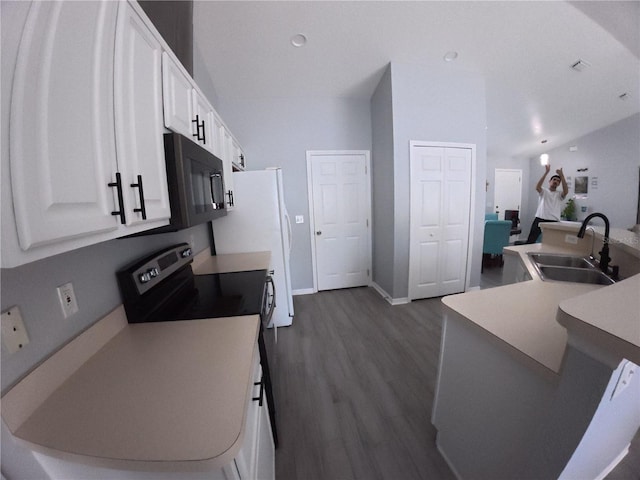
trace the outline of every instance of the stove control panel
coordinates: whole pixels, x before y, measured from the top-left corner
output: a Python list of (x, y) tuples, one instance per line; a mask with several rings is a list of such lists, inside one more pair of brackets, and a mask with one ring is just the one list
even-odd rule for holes
[(135, 294), (141, 296), (169, 276), (186, 265), (192, 262), (192, 250), (189, 244), (183, 243), (163, 249), (154, 253), (135, 263), (117, 272), (118, 279), (121, 285), (127, 285), (126, 289), (129, 294), (133, 294), (132, 289), (135, 288)]

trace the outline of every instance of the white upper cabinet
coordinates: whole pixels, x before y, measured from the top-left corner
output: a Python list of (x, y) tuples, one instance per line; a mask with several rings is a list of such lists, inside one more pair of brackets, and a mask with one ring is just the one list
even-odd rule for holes
[[(3, 36), (3, 70), (13, 72), (13, 82), (1, 84), (3, 98), (10, 98), (10, 128), (3, 128), (3, 141), (8, 139), (9, 155), (2, 155), (2, 193), (2, 267), (12, 267), (81, 247), (167, 225), (171, 216), (166, 173), (163, 135), (165, 127), (182, 134), (220, 157), (225, 162), (226, 199), (230, 209), (233, 201), (232, 171), (234, 162), (241, 168), (241, 149), (193, 80), (179, 62), (136, 2), (102, 0), (17, 3), (15, 7), (25, 9), (25, 25), (9, 25)], [(10, 53), (16, 54), (15, 66)]]
[(212, 153), (214, 153), (215, 147), (214, 122), (214, 110), (205, 97), (200, 94), (197, 89), (192, 89), (192, 96), (195, 118), (195, 124), (197, 129), (195, 138), (199, 144)]
[(204, 95), (200, 91), (193, 80), (179, 63), (172, 56), (165, 52), (163, 56), (163, 83), (164, 121), (167, 128), (185, 136), (214, 154), (216, 150), (216, 135), (214, 123), (215, 111)]
[(20, 247), (25, 250), (59, 241), (118, 229), (118, 219), (111, 214), (114, 209), (115, 189), (109, 187), (113, 173), (117, 171), (113, 111), (113, 62), (118, 2), (32, 2), (19, 49), (13, 86), (10, 138), (11, 185)]
[(241, 171), (245, 170), (245, 158), (244, 153), (241, 147), (234, 137), (233, 142), (233, 158), (232, 162), (235, 169)]
[(234, 195), (233, 178), (233, 139), (226, 126), (218, 116), (214, 120), (217, 133), (217, 138), (219, 157), (223, 162), (223, 169), (226, 194), (227, 210), (233, 210), (235, 201)]
[(169, 219), (171, 215), (168, 193), (163, 135), (162, 58), (162, 46), (130, 5), (125, 3), (121, 9), (118, 19), (115, 55), (115, 115), (117, 155), (119, 169), (123, 184), (124, 205), (127, 225), (132, 226), (155, 220)]
[(163, 100), (164, 106), (164, 123), (167, 128), (194, 140), (196, 131), (194, 122), (195, 116), (193, 109), (192, 92), (193, 88), (190, 78), (178, 63), (172, 59), (168, 52), (163, 52), (162, 57)]
[[(2, 204), (3, 224), (2, 267), (10, 267), (99, 242), (168, 224), (170, 215), (164, 155), (160, 47), (127, 2), (69, 2), (32, 2), (19, 42), (11, 96), (9, 155), (10, 176), (11, 204)], [(3, 189), (8, 187), (8, 181), (3, 177)], [(11, 220), (15, 220), (15, 230), (11, 228)]]

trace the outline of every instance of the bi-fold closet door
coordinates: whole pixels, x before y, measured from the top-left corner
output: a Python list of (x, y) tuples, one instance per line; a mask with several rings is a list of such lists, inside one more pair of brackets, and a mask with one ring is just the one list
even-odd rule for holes
[(429, 144), (425, 142), (411, 142), (410, 151), (410, 164), (411, 178), (409, 286), (409, 299), (427, 298), (463, 292), (465, 288), (468, 264), (471, 209), (472, 164), (474, 156), (474, 145), (440, 144)]

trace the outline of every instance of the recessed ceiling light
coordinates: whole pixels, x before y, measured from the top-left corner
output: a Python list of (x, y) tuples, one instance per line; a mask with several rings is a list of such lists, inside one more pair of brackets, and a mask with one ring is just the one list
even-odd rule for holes
[(445, 62), (451, 62), (457, 59), (458, 55), (458, 53), (454, 51), (450, 51), (446, 53), (443, 58)]
[(307, 37), (303, 34), (300, 33), (293, 36), (290, 41), (293, 46), (296, 47), (300, 47), (304, 46), (307, 42)]

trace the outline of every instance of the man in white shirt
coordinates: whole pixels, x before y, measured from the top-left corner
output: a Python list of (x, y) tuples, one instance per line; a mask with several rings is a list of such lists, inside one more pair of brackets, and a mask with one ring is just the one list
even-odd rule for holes
[[(563, 172), (562, 168), (556, 170), (556, 174), (552, 175), (549, 181), (549, 188), (543, 188), (543, 183), (550, 170), (551, 166), (546, 164), (544, 173), (536, 185), (536, 190), (539, 195), (539, 201), (534, 220), (526, 243), (529, 244), (535, 243), (541, 232), (539, 225), (542, 222), (552, 222), (559, 221), (562, 208), (562, 202), (568, 193), (568, 187)], [(560, 185), (562, 185), (562, 191), (557, 190)]]

